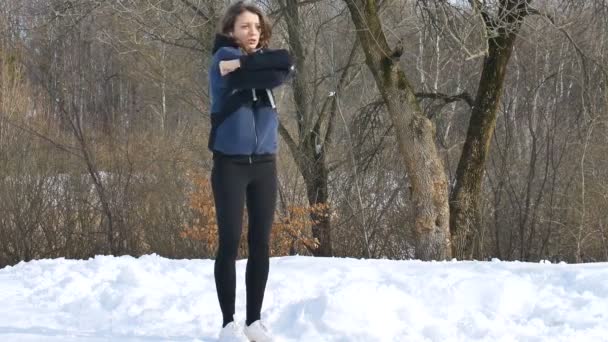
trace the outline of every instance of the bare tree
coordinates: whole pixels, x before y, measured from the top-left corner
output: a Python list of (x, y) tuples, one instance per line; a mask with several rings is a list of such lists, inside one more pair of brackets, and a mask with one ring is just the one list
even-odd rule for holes
[(365, 53), (367, 65), (373, 75), (395, 129), (404, 166), (410, 178), (415, 220), (413, 226), (416, 233), (416, 256), (422, 259), (443, 259), (451, 257), (449, 230), (449, 215), (447, 185), (447, 178), (435, 145), (434, 128), (430, 120), (424, 116), (414, 90), (404, 73), (398, 65), (398, 61), (403, 51), (399, 45), (391, 49), (384, 33), (378, 12), (380, 4), (375, 1), (369, 0), (345, 0), (358, 34), (359, 40)]
[[(305, 4), (292, 0), (279, 0), (280, 10), (272, 12), (274, 16), (281, 17), (285, 21), (287, 41), (296, 62), (296, 76), (293, 81), (293, 96), (297, 127), (297, 138), (291, 135), (284, 120), (280, 121), (279, 131), (290, 150), (304, 180), (309, 205), (313, 207), (320, 204), (329, 205), (329, 190), (328, 186), (329, 174), (328, 162), (326, 158), (336, 116), (338, 96), (347, 84), (357, 56), (357, 44), (353, 45), (343, 65), (337, 70), (332, 70), (330, 75), (320, 74), (320, 67), (314, 63), (319, 61), (317, 50), (323, 49), (318, 44), (319, 37), (333, 21), (337, 20), (339, 13), (335, 14), (331, 6), (326, 10), (329, 17), (313, 28), (312, 24), (305, 21), (308, 17), (300, 13)], [(313, 226), (313, 236), (320, 242), (311, 252), (318, 256), (332, 256), (331, 225), (330, 215), (319, 215), (319, 213), (311, 213), (311, 220), (318, 223)], [(321, 89), (322, 80), (329, 77), (337, 79), (329, 87), (329, 96)], [(314, 29), (314, 35), (310, 33), (310, 28)]]

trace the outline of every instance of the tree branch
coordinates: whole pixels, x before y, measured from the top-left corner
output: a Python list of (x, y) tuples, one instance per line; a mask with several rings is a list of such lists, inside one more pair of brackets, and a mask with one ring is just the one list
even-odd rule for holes
[(598, 66), (606, 78), (608, 78), (608, 71), (603, 64), (588, 56), (587, 56), (575, 41), (567, 30), (566, 30), (564, 25), (561, 26), (557, 24), (557, 22), (555, 18), (549, 14), (532, 7), (528, 7), (526, 12), (530, 15), (537, 15), (542, 17), (549, 21), (552, 25), (565, 35), (567, 39), (572, 45), (575, 49), (582, 61), (584, 68), (585, 66), (585, 60), (588, 59), (590, 60)]
[(4, 121), (9, 125), (13, 126), (25, 132), (41, 139), (47, 142), (59, 150), (67, 153), (80, 159), (84, 159), (83, 156), (71, 150), (79, 150), (72, 146), (64, 145), (41, 133), (40, 133), (34, 129), (2, 117), (0, 115), (0, 121)]
[[(280, 8), (275, 10), (268, 13), (268, 17), (274, 18), (276, 21), (280, 20), (283, 15), (284, 15), (286, 8), (286, 6), (281, 3), (281, 7)], [(297, 6), (299, 7), (319, 2), (324, 0), (305, 0), (298, 2)], [(183, 0), (181, 1), (185, 1), (187, 0)]]
[(472, 108), (474, 104), (474, 100), (471, 95), (466, 92), (459, 94), (455, 95), (451, 95), (440, 93), (434, 93), (418, 92), (414, 95), (419, 99), (425, 99), (425, 98), (437, 100), (443, 100), (446, 104), (449, 103), (459, 101), (465, 101)]
[(181, 2), (190, 8), (199, 16), (205, 19), (206, 20), (210, 20), (209, 16), (203, 12), (200, 8), (195, 5), (188, 0), (181, 0)]
[(304, 165), (299, 147), (291, 136), (289, 132), (285, 127), (281, 121), (279, 119), (278, 130), (281, 136), (285, 141), (291, 151), (293, 156), (295, 160), (298, 165), (302, 166)]
[[(341, 93), (346, 82), (349, 70), (352, 65), (355, 58), (357, 49), (359, 45), (358, 39), (356, 40), (351, 49), (346, 65), (343, 69), (338, 82), (337, 88), (334, 93), (334, 94), (329, 97), (333, 97), (332, 101), (336, 101), (337, 94)], [(327, 100), (318, 116), (316, 121), (313, 127), (313, 131), (320, 132), (320, 128), (327, 115), (326, 106)], [(330, 115), (330, 116), (334, 116), (336, 111), (334, 105)], [(324, 141), (328, 138), (327, 134)]]

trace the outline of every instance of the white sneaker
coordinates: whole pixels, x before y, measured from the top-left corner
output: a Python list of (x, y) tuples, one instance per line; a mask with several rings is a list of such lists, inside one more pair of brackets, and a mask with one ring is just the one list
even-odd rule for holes
[(226, 325), (220, 332), (219, 338), (218, 342), (248, 342), (247, 337), (243, 333), (243, 331), (239, 325), (233, 321)]
[(260, 320), (257, 320), (248, 326), (246, 324), (243, 331), (250, 342), (273, 342), (273, 338), (271, 334), (268, 329), (264, 326)]

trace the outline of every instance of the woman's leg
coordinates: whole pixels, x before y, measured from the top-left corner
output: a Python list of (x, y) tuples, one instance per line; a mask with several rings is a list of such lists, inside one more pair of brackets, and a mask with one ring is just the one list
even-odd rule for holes
[(247, 189), (247, 204), (249, 220), (248, 240), (249, 254), (246, 269), (246, 281), (247, 303), (246, 324), (248, 325), (260, 319), (262, 305), (269, 269), (269, 241), (276, 204), (277, 192), (277, 182), (276, 161), (253, 164), (252, 180)]
[(214, 267), (214, 273), (217, 293), (223, 317), (223, 327), (232, 321), (235, 311), (236, 273), (235, 265), (242, 228), (242, 219), (244, 207), (245, 194), (248, 178), (247, 169), (248, 165), (242, 165), (234, 163), (228, 160), (219, 158), (214, 160), (212, 175), (212, 186), (216, 210), (219, 238), (219, 242)]

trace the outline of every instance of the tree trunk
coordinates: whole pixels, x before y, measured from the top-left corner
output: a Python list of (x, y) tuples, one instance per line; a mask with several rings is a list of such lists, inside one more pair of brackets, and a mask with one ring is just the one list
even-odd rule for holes
[[(324, 152), (317, 154), (315, 150), (308, 148), (308, 155), (314, 155), (314, 159), (312, 165), (303, 166), (308, 168), (305, 179), (308, 201), (311, 206), (322, 204), (328, 204), (328, 170), (326, 166)], [(312, 252), (314, 256), (332, 256), (331, 229), (329, 216), (311, 212), (311, 218), (313, 222), (312, 231), (314, 238), (318, 239), (319, 245)], [(314, 139), (309, 139), (306, 145), (314, 144)]]
[(433, 124), (424, 116), (412, 87), (397, 62), (401, 54), (400, 48), (391, 51), (383, 31), (377, 11), (377, 3), (373, 0), (345, 0), (357, 30), (358, 37), (366, 56), (366, 63), (373, 75), (377, 86), (382, 96), (396, 132), (400, 153), (403, 157), (404, 165), (410, 179), (414, 212), (415, 253), (417, 258), (425, 260), (451, 258), (449, 229), (449, 216), (447, 178), (435, 144)]
[(498, 36), (488, 39), (488, 55), (484, 58), (483, 68), (474, 104), (472, 110), (466, 138), (456, 173), (455, 186), (450, 199), (450, 224), (452, 239), (453, 256), (459, 259), (468, 259), (481, 257), (479, 240), (481, 191), (485, 168), (485, 163), (489, 152), (490, 142), (494, 132), (499, 104), (504, 84), (507, 66), (525, 13), (525, 2), (510, 4), (515, 7), (509, 8), (509, 3), (503, 2), (502, 12), (507, 13), (503, 22), (499, 24), (486, 17), (486, 29), (490, 32), (497, 32)]
[[(308, 201), (309, 205), (328, 204), (328, 170), (326, 165), (324, 148), (317, 152), (315, 137), (319, 137), (321, 133), (316, 131), (319, 127), (312, 127), (312, 117), (313, 113), (310, 93), (305, 49), (302, 40), (300, 19), (297, 0), (287, 0), (282, 4), (285, 9), (285, 19), (287, 24), (289, 45), (295, 58), (295, 65), (298, 75), (294, 80), (293, 85), (294, 100), (298, 121), (298, 128), (299, 138), (297, 143), (292, 139), (284, 127), (280, 127), (280, 133), (287, 142), (291, 152), (305, 181)], [(310, 216), (313, 222), (312, 233), (319, 243), (311, 252), (315, 256), (332, 256), (332, 251), (330, 218), (311, 212)]]

